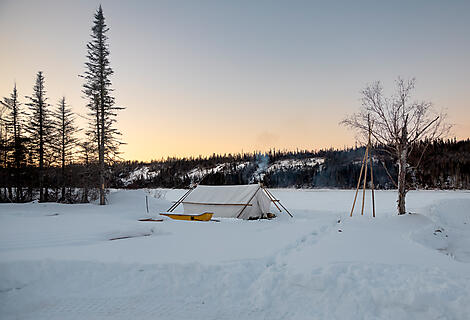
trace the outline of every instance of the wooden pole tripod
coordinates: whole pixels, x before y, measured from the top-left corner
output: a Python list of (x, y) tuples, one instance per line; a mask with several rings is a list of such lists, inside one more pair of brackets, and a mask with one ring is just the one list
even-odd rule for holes
[(357, 185), (354, 199), (352, 207), (350, 214), (350, 217), (352, 217), (357, 197), (363, 174), (364, 170), (363, 187), (363, 193), (362, 202), (361, 215), (364, 215), (365, 197), (366, 186), (367, 176), (367, 171), (368, 161), (370, 166), (371, 180), (372, 205), (373, 211), (373, 217), (375, 217), (375, 202), (374, 191), (373, 172), (373, 168), (372, 157), (370, 157), (371, 139), (372, 130), (369, 118), (368, 116), (368, 141), (362, 163), (360, 174)]

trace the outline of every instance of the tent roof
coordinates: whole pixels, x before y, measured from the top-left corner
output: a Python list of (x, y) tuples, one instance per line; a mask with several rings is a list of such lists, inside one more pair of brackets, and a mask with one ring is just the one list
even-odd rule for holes
[[(250, 199), (261, 187), (259, 184), (253, 184), (249, 185), (235, 185), (217, 186), (199, 185), (184, 199), (183, 203), (212, 204), (242, 205), (246, 205)], [(265, 196), (264, 191), (262, 194)]]

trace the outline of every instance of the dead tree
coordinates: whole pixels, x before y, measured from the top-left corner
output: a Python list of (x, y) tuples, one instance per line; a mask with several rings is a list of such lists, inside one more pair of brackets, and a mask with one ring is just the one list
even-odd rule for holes
[[(446, 121), (446, 116), (444, 112), (437, 113), (433, 108), (432, 103), (424, 101), (411, 101), (411, 94), (415, 86), (415, 79), (405, 80), (399, 77), (396, 82), (396, 93), (389, 98), (385, 97), (381, 83), (377, 81), (361, 91), (361, 97), (362, 106), (359, 112), (351, 115), (340, 123), (358, 131), (361, 136), (366, 137), (368, 133), (368, 117), (370, 117), (373, 129), (371, 133), (374, 143), (383, 147), (384, 151), (397, 160), (399, 178), (395, 179), (389, 174), (388, 175), (398, 191), (397, 209), (399, 215), (405, 213), (405, 198), (410, 186), (407, 182), (407, 171), (416, 170), (424, 155), (425, 147), (415, 164), (409, 163), (409, 156), (415, 145), (419, 142), (427, 144), (448, 134), (451, 127)], [(388, 173), (384, 163), (383, 164), (385, 169)]]

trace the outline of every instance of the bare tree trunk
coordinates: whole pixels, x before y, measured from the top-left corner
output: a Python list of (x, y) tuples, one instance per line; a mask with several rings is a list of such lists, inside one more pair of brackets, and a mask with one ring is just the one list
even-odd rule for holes
[[(105, 183), (104, 170), (105, 170), (104, 166), (104, 162), (102, 159), (105, 157), (102, 155), (99, 157), (101, 158), (100, 163), (100, 174), (99, 172), (100, 180), (100, 205), (105, 205)], [(101, 151), (100, 152), (101, 154)]]
[(83, 159), (85, 166), (85, 171), (82, 176), (81, 180), (82, 188), (82, 197), (81, 202), (84, 203), (88, 203), (88, 194), (89, 174), (90, 169), (89, 158), (89, 146), (87, 142), (83, 142), (82, 146), (84, 154), (84, 159)]
[(62, 179), (63, 179), (62, 183), (61, 192), (61, 196), (60, 200), (61, 202), (65, 202), (66, 196), (65, 192), (66, 194), (65, 177), (65, 170), (66, 169), (62, 168)]
[(10, 202), (14, 201), (13, 200), (13, 198), (12, 187), (10, 186), (7, 187), (8, 192), (8, 196), (7, 197)]
[(399, 162), (398, 185), (398, 201), (397, 199), (398, 207), (398, 213), (399, 215), (407, 213), (406, 212), (405, 206), (406, 188), (406, 174), (407, 156), (407, 152), (406, 147), (405, 149), (401, 149), (401, 151), (399, 155)]
[(43, 185), (42, 170), (40, 169), (39, 186), (40, 195), (39, 198), (39, 202), (44, 202), (44, 198)]
[(83, 189), (82, 193), (82, 197), (81, 202), (84, 203), (88, 203), (88, 188), (86, 185)]
[(106, 131), (105, 124), (105, 109), (104, 105), (105, 101), (104, 95), (102, 89), (101, 96), (100, 106), (101, 110), (100, 116), (101, 124), (101, 134), (99, 152), (99, 162), (100, 170), (99, 168), (100, 184), (100, 205), (106, 205), (105, 192), (105, 158), (104, 160), (105, 152), (105, 129)]
[(23, 196), (23, 191), (22, 187), (18, 184), (17, 183), (16, 192), (16, 202), (18, 203), (22, 202)]
[[(408, 115), (403, 115), (404, 121), (404, 125), (402, 128), (401, 133), (400, 142), (397, 149), (398, 153), (399, 170), (398, 175), (398, 216), (406, 213), (405, 201), (407, 192), (406, 183), (407, 162), (408, 158), (408, 146), (409, 146), (407, 125), (408, 121)], [(404, 107), (404, 100), (402, 104)]]
[(66, 123), (65, 125), (66, 117), (65, 102), (65, 98), (63, 98), (62, 102), (61, 113), (61, 117), (62, 122), (61, 124), (62, 128), (61, 147), (61, 169), (62, 183), (61, 198), (61, 202), (64, 202), (66, 198), (65, 194), (66, 190), (65, 166), (65, 152), (66, 144), (65, 146), (66, 128)]
[(100, 95), (95, 95), (96, 115), (97, 142), (98, 146), (99, 178), (99, 187), (100, 205), (106, 205), (105, 192), (105, 178), (104, 173), (105, 169), (104, 158), (104, 149), (105, 145), (104, 143), (105, 131), (104, 123), (105, 125), (104, 110), (104, 99), (103, 90), (101, 90)]
[(43, 200), (44, 202), (48, 202), (49, 200), (49, 192), (47, 184), (43, 189), (44, 189), (44, 195), (43, 193), (44, 198)]
[(43, 116), (43, 107), (41, 103), (40, 108), (40, 112), (39, 133), (39, 187), (40, 195), (39, 202), (44, 202), (44, 193), (43, 189), (44, 183), (44, 163), (43, 165), (44, 159), (44, 145)]
[(21, 185), (20, 176), (21, 175), (20, 170), (20, 166), (19, 161), (16, 161), (15, 169), (15, 173), (16, 191), (16, 202), (18, 203), (22, 202), (23, 198), (23, 190)]
[(63, 135), (62, 140), (62, 153), (61, 166), (62, 184), (61, 193), (61, 197), (60, 201), (63, 202), (65, 202), (66, 196), (65, 194), (66, 190), (66, 186), (65, 167), (65, 140), (64, 142), (65, 137)]
[(33, 199), (33, 187), (30, 185), (28, 188), (27, 195), (28, 193), (28, 201), (32, 201)]

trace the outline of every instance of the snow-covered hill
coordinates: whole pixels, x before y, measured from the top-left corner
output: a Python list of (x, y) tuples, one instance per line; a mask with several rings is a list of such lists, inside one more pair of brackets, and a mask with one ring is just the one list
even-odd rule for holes
[(369, 206), (365, 216), (348, 216), (354, 192), (335, 190), (272, 190), (295, 215), (293, 219), (282, 213), (275, 220), (247, 221), (228, 219), (206, 223), (167, 220), (160, 222), (138, 222), (138, 218), (146, 217), (145, 196), (149, 196), (152, 217), (167, 209), (185, 190), (145, 190), (111, 191), (107, 207), (94, 204), (69, 205), (50, 203), (0, 204), (0, 319), (467, 319), (470, 312), (470, 192), (414, 191), (409, 193), (407, 206), (414, 215), (395, 216), (395, 191), (380, 191), (376, 194), (377, 218), (371, 218)]
[(149, 167), (147, 166), (142, 166), (137, 168), (131, 172), (125, 177), (121, 179), (121, 183), (122, 182), (124, 186), (127, 186), (138, 180), (149, 180), (157, 176), (159, 174), (156, 172), (152, 171), (151, 172)]
[[(317, 157), (301, 159), (286, 159), (280, 160), (270, 163), (268, 161), (268, 157), (260, 157), (252, 163), (246, 161), (242, 161), (234, 164), (232, 163), (219, 163), (212, 166), (198, 167), (194, 167), (180, 175), (181, 179), (187, 178), (191, 180), (191, 184), (195, 184), (202, 180), (207, 175), (222, 172), (241, 172), (244, 170), (251, 164), (254, 169), (249, 175), (247, 182), (252, 183), (256, 181), (261, 181), (266, 173), (274, 173), (283, 170), (293, 169), (298, 170), (312, 168), (317, 166), (320, 171), (325, 160), (326, 159)], [(149, 165), (141, 165), (125, 175), (126, 176), (120, 178), (122, 185), (126, 187), (139, 180), (151, 180), (159, 175), (159, 171), (153, 171)]]

